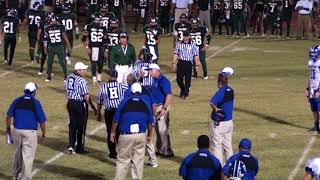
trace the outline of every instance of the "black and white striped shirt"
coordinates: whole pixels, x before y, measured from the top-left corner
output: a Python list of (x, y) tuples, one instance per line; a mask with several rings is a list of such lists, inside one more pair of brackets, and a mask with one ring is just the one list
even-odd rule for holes
[[(142, 77), (141, 87), (142, 86), (147, 87), (151, 87), (154, 80), (151, 76), (149, 72), (145, 70), (150, 67), (148, 66), (152, 63), (141, 62), (143, 61), (137, 62), (137, 60), (134, 68), (133, 73), (134, 75), (135, 73), (136, 77)], [(141, 76), (142, 71), (144, 72), (143, 76)]]
[(199, 55), (199, 49), (194, 42), (193, 42), (190, 38), (189, 43), (184, 43), (183, 41), (179, 41), (176, 46), (175, 53), (178, 57), (179, 60), (188, 61), (189, 61), (193, 62), (194, 58), (194, 57)]
[(74, 74), (69, 75), (66, 80), (65, 83), (65, 88), (67, 96), (70, 101), (70, 99), (74, 100), (83, 101), (84, 99), (84, 95), (88, 94), (88, 87), (85, 78), (73, 73)]
[(120, 103), (124, 98), (124, 94), (128, 87), (127, 85), (120, 83), (119, 83), (116, 81), (109, 81), (100, 86), (100, 89), (98, 95), (98, 99), (97, 104), (101, 104), (100, 105), (104, 104), (106, 109), (108, 110), (112, 108), (118, 108), (118, 106)]

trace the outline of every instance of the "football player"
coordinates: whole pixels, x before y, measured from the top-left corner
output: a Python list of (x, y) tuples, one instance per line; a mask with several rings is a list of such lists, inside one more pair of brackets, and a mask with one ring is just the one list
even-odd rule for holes
[(161, 36), (164, 32), (164, 31), (160, 26), (159, 28), (157, 20), (155, 17), (151, 17), (149, 21), (149, 25), (146, 25), (143, 29), (143, 31), (145, 35), (144, 43), (145, 45), (149, 50), (149, 51), (152, 55), (152, 62), (154, 63), (158, 63), (159, 55), (159, 51), (158, 47), (160, 42), (160, 34)]
[(314, 123), (314, 130), (319, 133), (320, 131), (319, 125), (320, 107), (320, 97), (319, 99), (320, 93), (319, 89), (320, 79), (320, 45), (315, 45), (309, 49), (309, 57), (308, 68), (309, 66), (310, 75), (308, 83), (308, 87), (306, 88), (307, 92), (307, 96), (309, 100), (311, 109), (312, 113), (313, 111)]
[(283, 0), (282, 3), (281, 19), (280, 17), (281, 23), (279, 24), (281, 25), (280, 30), (280, 36), (282, 36), (282, 24), (283, 24), (282, 22), (285, 22), (286, 24), (287, 31), (286, 32), (286, 37), (289, 38), (290, 36), (290, 30), (291, 18), (293, 7), (293, 5), (292, 0)]
[[(4, 44), (3, 46), (4, 50), (4, 59), (3, 63), (11, 65), (13, 60), (17, 39), (17, 35), (18, 37), (18, 42), (22, 41), (20, 37), (18, 25), (20, 24), (20, 21), (18, 17), (18, 13), (16, 9), (10, 9), (7, 14), (6, 16), (2, 17), (0, 25), (0, 45), (2, 45), (2, 39)], [(10, 45), (10, 51), (9, 62), (8, 59), (8, 49)]]
[(253, 17), (256, 17), (252, 19), (254, 19), (253, 28), (252, 34), (255, 34), (257, 28), (258, 29), (259, 28), (262, 35), (263, 33), (263, 22), (264, 12), (265, 0), (258, 0), (254, 3), (253, 12)]
[[(45, 14), (43, 10), (42, 5), (38, 2), (36, 1), (33, 5), (33, 9), (28, 10), (26, 13), (24, 21), (24, 24), (28, 24), (28, 32), (29, 50), (29, 55), (31, 63), (34, 63), (34, 53), (37, 40), (37, 32), (39, 28), (40, 24), (40, 23), (44, 18)], [(37, 55), (37, 63), (39, 60), (39, 55)]]
[(115, 17), (114, 13), (110, 12), (108, 12), (108, 8), (107, 5), (102, 5), (100, 9), (100, 13), (99, 14), (101, 18), (102, 26), (106, 28), (107, 31), (109, 28), (109, 23), (112, 19), (116, 18)]
[(149, 11), (149, 0), (140, 0), (136, 2), (138, 3), (137, 6), (137, 10), (136, 19), (133, 32), (137, 32), (137, 28), (141, 18), (143, 19), (143, 26), (145, 26), (147, 22), (147, 14)]
[[(62, 13), (57, 16), (60, 24), (63, 24), (65, 27), (65, 29), (68, 39), (70, 43), (71, 48), (73, 48), (73, 43), (74, 29), (75, 31), (75, 38), (76, 40), (79, 39), (79, 29), (77, 20), (77, 16), (76, 14), (71, 12), (71, 10), (70, 6), (63, 6), (62, 9)], [(67, 53), (66, 59), (66, 63), (69, 65), (71, 64), (71, 60), (70, 58), (71, 54)]]
[(314, 180), (312, 179), (316, 180), (320, 179), (320, 158), (313, 158), (309, 159), (305, 167), (305, 173), (303, 177), (302, 176), (301, 180)]
[(153, 81), (153, 79), (149, 73), (150, 72), (145, 69), (148, 69), (150, 64), (152, 63), (152, 55), (147, 48), (142, 48), (140, 51), (137, 61), (135, 63), (133, 73), (137, 78), (138, 76), (138, 81), (142, 83), (141, 84), (142, 86), (148, 88), (146, 89), (151, 88)]
[(157, 0), (156, 3), (156, 16), (159, 17), (159, 23), (160, 27), (164, 28), (166, 34), (170, 32), (169, 30), (170, 10), (170, 1), (168, 0)]
[(66, 61), (65, 62), (66, 55), (65, 46), (69, 47), (68, 48), (68, 53), (71, 54), (71, 50), (72, 50), (66, 33), (65, 26), (59, 23), (56, 16), (53, 15), (50, 20), (50, 25), (46, 26), (44, 30), (46, 38), (47, 38), (47, 42), (45, 45), (45, 52), (48, 56), (47, 65), (47, 72), (48, 76), (45, 82), (50, 82), (52, 79), (52, 67), (55, 54), (56, 55), (57, 55), (59, 62), (60, 65), (64, 74), (64, 78), (65, 80), (67, 76), (67, 72)]
[(215, 34), (215, 29), (217, 24), (218, 25), (219, 23), (219, 17), (221, 16), (221, 12), (222, 6), (221, 0), (213, 0), (213, 7), (211, 23), (212, 27), (212, 34)]
[(191, 28), (191, 24), (189, 22), (187, 15), (183, 13), (179, 18), (179, 22), (175, 24), (174, 36), (173, 41), (173, 46), (174, 50), (177, 42), (178, 41), (182, 41), (183, 39), (183, 32), (186, 31), (190, 32)]
[(119, 26), (122, 28), (124, 26), (123, 17), (124, 1), (125, 0), (107, 0), (108, 8), (109, 8), (109, 12), (113, 12), (115, 16), (118, 20), (119, 22)]
[[(223, 4), (224, 10), (223, 8), (224, 16), (224, 22), (225, 20), (224, 24), (226, 29), (226, 35), (230, 35), (229, 27), (231, 28), (231, 32), (233, 32), (233, 25), (231, 21), (231, 0), (223, 0)], [(218, 28), (222, 29), (221, 27)]]
[(48, 40), (45, 35), (44, 30), (46, 26), (50, 25), (50, 20), (53, 15), (54, 17), (54, 14), (52, 13), (46, 13), (45, 15), (45, 19), (40, 22), (40, 25), (38, 29), (37, 35), (37, 39), (39, 48), (40, 58), (40, 69), (38, 73), (38, 75), (42, 75), (43, 73), (43, 69), (45, 61), (45, 60), (47, 56), (44, 49), (45, 45), (46, 43), (47, 45), (47, 40)]
[[(197, 18), (193, 18), (192, 20), (191, 18), (191, 24), (192, 28), (190, 34), (191, 39), (193, 40), (198, 47), (200, 60), (202, 66), (203, 72), (203, 77), (205, 80), (208, 79), (206, 63), (206, 51), (210, 43), (211, 39), (211, 37), (209, 33), (207, 28), (203, 26), (200, 26), (199, 20)], [(197, 73), (195, 64), (197, 64), (194, 61), (194, 72), (193, 77), (196, 78), (197, 78)], [(206, 38), (206, 42), (205, 40)]]
[[(110, 21), (110, 26), (107, 33), (107, 42), (108, 50), (107, 48), (108, 54), (108, 59), (110, 56), (111, 50), (115, 45), (119, 44), (119, 38), (122, 31), (119, 28), (119, 21), (115, 18)], [(108, 61), (108, 66), (110, 69), (110, 61)]]
[(281, 1), (277, 0), (270, 0), (267, 4), (266, 14), (266, 18), (265, 18), (263, 23), (264, 25), (264, 30), (262, 36), (263, 38), (266, 34), (269, 26), (270, 28), (271, 26), (271, 36), (273, 36), (275, 28), (275, 26), (274, 26), (281, 9)]
[[(106, 30), (102, 25), (100, 16), (93, 15), (93, 22), (89, 24), (85, 25), (82, 40), (83, 44), (85, 47), (90, 58), (91, 64), (91, 70), (93, 82), (93, 84), (98, 84), (100, 83), (102, 78), (101, 76), (103, 68), (104, 60), (104, 56), (105, 46), (107, 41)], [(98, 70), (98, 75), (97, 73)]]
[(75, 4), (74, 0), (56, 0), (54, 11), (55, 14), (57, 15), (62, 13), (63, 11), (63, 7), (65, 6), (70, 7), (70, 11), (74, 13)]
[(86, 0), (90, 2), (88, 4), (86, 1), (86, 6), (88, 6), (87, 12), (86, 15), (87, 17), (86, 24), (90, 24), (91, 20), (92, 20), (92, 16), (94, 13), (99, 11), (99, 8), (102, 3), (102, 0)]
[[(248, 36), (246, 29), (246, 21), (244, 17), (245, 17), (245, 10), (247, 7), (248, 6), (246, 0), (231, 0), (232, 13), (232, 17), (234, 30), (237, 33), (236, 36), (240, 36), (240, 29), (242, 29), (246, 37), (247, 36)], [(232, 35), (234, 35), (233, 33)]]

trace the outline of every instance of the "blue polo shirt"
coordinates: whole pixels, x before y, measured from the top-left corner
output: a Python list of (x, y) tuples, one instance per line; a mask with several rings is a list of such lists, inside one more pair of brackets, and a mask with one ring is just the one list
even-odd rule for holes
[(199, 150), (195, 152), (188, 155), (183, 161), (180, 167), (179, 171), (179, 175), (188, 180), (220, 180), (221, 178), (221, 173), (222, 169), (221, 165), (219, 161), (216, 157), (212, 155), (208, 149), (199, 149)]
[[(143, 86), (142, 85), (142, 89), (141, 98), (142, 98), (149, 103), (152, 109), (152, 104), (154, 104), (154, 101), (150, 91), (149, 88), (147, 88)], [(124, 96), (125, 99), (132, 97), (133, 95), (132, 91), (130, 90), (131, 88), (131, 86), (129, 86), (127, 91), (125, 91)]]
[(211, 119), (215, 121), (220, 120), (225, 121), (232, 120), (233, 116), (234, 100), (234, 92), (232, 88), (226, 85), (220, 88), (219, 89), (211, 99), (211, 103), (218, 107), (218, 108), (223, 110), (224, 117), (223, 115), (222, 119), (219, 118), (216, 112), (212, 111), (211, 118)]
[(241, 150), (236, 154), (230, 157), (226, 163), (223, 168), (223, 174), (227, 177), (238, 177), (242, 179), (243, 180), (254, 180), (256, 175), (257, 175), (259, 169), (258, 160), (252, 155), (251, 155), (249, 151), (245, 151)]
[(171, 85), (170, 81), (163, 75), (161, 73), (160, 76), (158, 78), (154, 78), (154, 81), (151, 88), (151, 92), (154, 102), (154, 103), (159, 104), (163, 104), (165, 101), (165, 99), (168, 94), (172, 94)]
[(118, 124), (120, 134), (121, 133), (131, 133), (131, 125), (138, 124), (139, 126), (139, 132), (143, 133), (146, 132), (148, 123), (149, 124), (153, 124), (154, 120), (152, 112), (151, 103), (149, 102), (148, 101), (146, 96), (140, 93), (141, 94), (136, 94), (132, 95), (129, 97), (124, 99), (119, 105), (119, 106), (116, 111), (113, 122), (119, 123)]
[(33, 95), (29, 94), (26, 94), (22, 96), (15, 99), (10, 106), (8, 112), (7, 111), (7, 116), (15, 118), (14, 119), (13, 124), (14, 128), (18, 129), (27, 130), (37, 130), (38, 128), (38, 123), (42, 123), (46, 121), (46, 117), (42, 107), (40, 103)]

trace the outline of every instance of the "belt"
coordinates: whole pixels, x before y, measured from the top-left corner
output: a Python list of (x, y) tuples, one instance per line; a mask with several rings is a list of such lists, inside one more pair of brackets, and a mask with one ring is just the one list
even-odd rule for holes
[(80, 100), (72, 99), (68, 99), (68, 101), (73, 102), (85, 102), (85, 100)]
[(174, 9), (187, 9), (187, 7), (183, 8), (179, 8), (177, 7)]
[(132, 66), (129, 64), (117, 64), (115, 65), (124, 66)]
[(128, 132), (120, 132), (120, 135), (124, 135), (137, 134), (144, 133), (142, 132), (134, 132), (136, 133)]
[(304, 16), (309, 16), (311, 14), (298, 14)]
[(188, 60), (178, 59), (179, 62), (191, 62), (191, 64), (193, 60), (189, 61), (191, 60)]

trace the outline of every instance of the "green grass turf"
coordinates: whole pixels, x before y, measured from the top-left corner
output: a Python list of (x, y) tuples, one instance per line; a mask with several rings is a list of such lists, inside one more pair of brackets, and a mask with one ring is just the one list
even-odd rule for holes
[[(209, 80), (198, 79), (193, 81), (190, 97), (187, 101), (175, 97), (172, 104), (170, 133), (172, 142), (172, 147), (176, 156), (173, 160), (159, 159), (160, 168), (144, 168), (144, 179), (150, 180), (154, 179), (163, 180), (179, 179), (178, 168), (184, 156), (191, 152), (196, 150), (196, 138), (201, 134), (208, 134), (208, 126), (210, 122), (210, 109), (209, 102), (212, 95), (217, 90), (215, 77), (219, 70), (225, 66), (232, 66), (235, 70), (235, 75), (230, 78), (230, 84), (234, 89), (236, 94), (235, 99), (233, 147), (236, 153), (239, 140), (244, 137), (250, 137), (253, 142), (253, 152), (260, 161), (260, 170), (258, 174), (258, 179), (287, 179), (288, 175), (293, 169), (313, 134), (307, 130), (312, 126), (312, 118), (307, 101), (304, 95), (304, 90), (307, 84), (307, 51), (310, 46), (317, 42), (316, 40), (302, 41), (275, 39), (260, 39), (251, 38), (242, 40), (213, 57), (207, 59), (209, 75)], [(53, 81), (49, 83), (44, 82), (46, 76), (37, 76), (39, 64), (35, 64), (21, 68), (21, 66), (29, 63), (27, 38), (24, 34), (22, 43), (18, 44), (13, 67), (8, 67), (0, 64), (0, 75), (8, 71), (13, 72), (0, 78), (0, 90), (2, 94), (0, 98), (1, 119), (5, 119), (5, 114), (9, 105), (14, 98), (22, 94), (24, 85), (27, 81), (35, 81), (39, 86), (37, 97), (42, 103), (48, 118), (47, 125), (47, 139), (45, 143), (39, 142), (34, 168), (42, 168), (44, 162), (61, 152), (65, 152), (68, 139), (66, 101), (63, 89), (63, 82), (61, 70), (57, 60), (55, 60)], [(59, 159), (47, 165), (37, 173), (34, 179), (114, 179), (114, 163), (107, 158), (107, 146), (105, 142), (105, 132), (103, 128), (94, 135), (87, 137), (86, 146), (90, 153), (83, 155), (70, 155), (66, 154)], [(5, 124), (0, 130), (2, 137), (0, 143), (0, 179), (5, 179), (10, 176), (11, 170), (13, 149), (4, 143)], [(163, 37), (160, 46), (160, 64), (164, 73), (172, 80), (175, 76), (170, 70), (171, 62), (173, 54), (171, 37)], [(218, 50), (239, 39), (218, 37), (213, 39), (207, 57), (211, 55)], [(73, 50), (73, 63), (79, 60), (89, 63), (85, 50), (81, 47)], [(133, 34), (129, 37), (138, 52), (144, 37), (140, 34)], [(318, 150), (320, 146), (318, 136), (306, 158), (319, 155)], [(96, 122), (91, 112), (88, 124), (87, 133), (103, 124)], [(98, 87), (91, 85), (90, 70), (87, 77), (90, 84), (90, 91), (95, 102)], [(173, 91), (176, 96), (179, 91), (175, 81), (172, 81)], [(295, 179), (303, 175), (303, 167), (301, 167)], [(82, 44), (79, 39), (74, 45)], [(107, 80), (106, 75), (102, 79)]]

